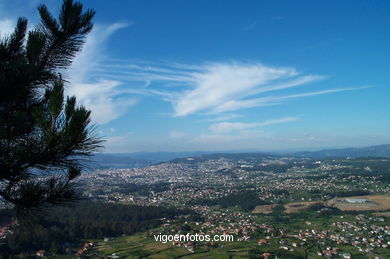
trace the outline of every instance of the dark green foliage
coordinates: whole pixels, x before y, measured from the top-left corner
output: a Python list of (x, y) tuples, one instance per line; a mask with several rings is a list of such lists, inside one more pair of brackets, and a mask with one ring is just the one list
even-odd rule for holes
[(255, 171), (266, 171), (278, 173), (286, 173), (289, 168), (290, 170), (291, 166), (290, 164), (267, 164), (265, 165), (257, 165), (250, 169), (250, 170)]
[(386, 174), (382, 176), (381, 175), (379, 180), (385, 183), (390, 183), (390, 174)]
[(92, 28), (93, 9), (82, 13), (82, 5), (71, 0), (64, 0), (58, 20), (49, 13), (45, 5), (41, 5), (38, 9), (42, 22), (27, 34), (27, 19), (20, 18), (13, 34), (0, 40), (0, 196), (3, 201), (21, 208), (37, 208), (47, 204), (56, 204), (76, 200), (77, 196), (70, 182), (80, 174), (81, 166), (81, 157), (88, 156), (99, 147), (100, 140), (93, 136), (93, 129), (90, 125), (90, 112), (82, 106), (77, 106), (75, 97), (68, 97), (64, 102), (64, 81), (61, 76), (60, 72), (69, 67), (76, 53), (81, 50), (86, 35)]
[(284, 206), (282, 205), (278, 205), (276, 206), (272, 209), (272, 213), (276, 215), (278, 215), (282, 214), (285, 210)]
[(339, 191), (335, 192), (335, 195), (338, 197), (343, 197), (356, 196), (369, 195), (370, 193), (370, 192), (363, 190), (353, 190), (351, 191)]
[(196, 204), (203, 205), (213, 206), (218, 205), (224, 208), (236, 206), (238, 206), (244, 211), (250, 211), (254, 209), (256, 205), (266, 205), (270, 204), (269, 202), (259, 199), (258, 195), (253, 191), (242, 191), (236, 193), (225, 196), (217, 199), (211, 200), (200, 200), (195, 202)]
[(319, 210), (327, 208), (326, 206), (320, 203), (316, 203), (309, 205), (307, 208), (307, 210), (312, 211), (319, 211)]
[(161, 224), (161, 218), (173, 218), (178, 215), (190, 213), (192, 212), (170, 208), (160, 207), (129, 205), (100, 203), (82, 202), (76, 206), (68, 207), (56, 207), (52, 208), (44, 215), (38, 215), (32, 220), (21, 220), (19, 226), (15, 228), (15, 232), (7, 238), (7, 244), (12, 253), (35, 251), (39, 249), (48, 249), (57, 247), (57, 252), (62, 252), (66, 243), (70, 243), (77, 244), (83, 240), (108, 237), (116, 237), (125, 234), (129, 234), (154, 228)]

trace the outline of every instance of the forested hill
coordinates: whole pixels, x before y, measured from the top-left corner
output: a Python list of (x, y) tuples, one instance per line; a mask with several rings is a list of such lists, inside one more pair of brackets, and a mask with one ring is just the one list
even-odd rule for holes
[(319, 158), (342, 157), (349, 157), (353, 158), (362, 157), (381, 157), (390, 158), (390, 144), (383, 144), (385, 145), (380, 145), (357, 148), (330, 149), (326, 149), (318, 151), (308, 152), (310, 151), (299, 152), (291, 154), (298, 157)]

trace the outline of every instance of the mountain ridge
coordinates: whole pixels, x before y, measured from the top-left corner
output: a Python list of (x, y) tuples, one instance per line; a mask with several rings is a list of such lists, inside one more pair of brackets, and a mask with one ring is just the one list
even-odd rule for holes
[(115, 168), (132, 168), (143, 167), (159, 163), (195, 157), (201, 159), (221, 157), (258, 156), (269, 156), (278, 157), (287, 156), (299, 158), (317, 159), (332, 158), (339, 158), (348, 157), (352, 158), (363, 157), (379, 157), (390, 158), (390, 144), (381, 144), (383, 145), (378, 145), (362, 147), (339, 148), (333, 149), (324, 149), (316, 151), (307, 151), (278, 153), (266, 151), (250, 152), (241, 151), (241, 152), (228, 151), (224, 152), (209, 152), (205, 151), (183, 152), (152, 152), (122, 153), (118, 154), (110, 153), (99, 153), (94, 156), (87, 166), (92, 169)]
[(383, 145), (378, 145), (362, 147), (341, 148), (335, 149), (324, 149), (317, 151), (306, 151), (296, 152), (292, 154), (299, 157), (318, 158), (342, 157), (349, 157), (353, 158), (362, 157), (381, 157), (390, 158), (390, 144), (381, 144)]

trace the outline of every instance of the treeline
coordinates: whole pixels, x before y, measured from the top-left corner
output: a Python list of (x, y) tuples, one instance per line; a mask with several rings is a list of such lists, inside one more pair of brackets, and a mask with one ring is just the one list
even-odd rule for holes
[(319, 198), (324, 195), (326, 195), (332, 197), (343, 197), (358, 196), (369, 195), (370, 193), (369, 191), (365, 190), (357, 189), (359, 190), (341, 191), (336, 191), (332, 192), (319, 190), (312, 190), (308, 191), (312, 198), (315, 197), (315, 198)]
[(99, 203), (90, 203), (84, 202), (74, 207), (61, 207), (53, 208), (43, 215), (35, 214), (28, 217), (22, 218), (12, 234), (7, 237), (6, 242), (9, 250), (13, 253), (18, 253), (26, 251), (34, 251), (38, 249), (45, 249), (55, 252), (63, 252), (66, 243), (75, 243), (80, 242), (80, 240), (119, 236), (125, 234), (129, 234), (154, 228), (161, 224), (161, 218), (173, 218), (178, 215), (193, 213), (188, 210), (180, 210), (172, 208), (115, 204)]
[(381, 178), (379, 180), (385, 183), (390, 183), (390, 174), (387, 174), (379, 177)]
[(368, 195), (370, 194), (369, 191), (361, 190), (353, 190), (349, 191), (337, 191), (334, 193), (337, 197), (341, 197), (358, 196)]
[(256, 192), (252, 191), (243, 191), (235, 193), (216, 199), (204, 199), (195, 201), (196, 204), (201, 205), (213, 206), (218, 205), (224, 208), (238, 206), (244, 211), (250, 211), (254, 209), (257, 205), (265, 205), (272, 204), (267, 201), (261, 200), (258, 196)]

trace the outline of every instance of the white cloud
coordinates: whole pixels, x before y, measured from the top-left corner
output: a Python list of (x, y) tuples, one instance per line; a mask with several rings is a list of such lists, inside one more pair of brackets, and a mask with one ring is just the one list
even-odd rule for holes
[(91, 115), (93, 122), (100, 124), (104, 124), (117, 118), (126, 112), (129, 107), (134, 105), (137, 103), (137, 99), (133, 97), (129, 98), (119, 96), (122, 92), (115, 89), (121, 83), (114, 81), (109, 81), (101, 79), (92, 83), (73, 83), (69, 89), (69, 94), (77, 96), (78, 103), (83, 105), (92, 111)]
[[(242, 63), (233, 61), (231, 62), (210, 63), (195, 66), (165, 62), (158, 64), (148, 64), (144, 62), (135, 62), (128, 64), (104, 65), (100, 67), (102, 73), (107, 75), (111, 80), (121, 80), (129, 82), (143, 82), (137, 93), (147, 95), (158, 95), (164, 100), (171, 103), (174, 111), (174, 116), (185, 116), (198, 113), (218, 115), (249, 108), (281, 104), (289, 99), (360, 89), (362, 88), (343, 88), (320, 90), (303, 93), (287, 94), (283, 91), (324, 79), (326, 76), (316, 75), (304, 75), (295, 69), (287, 67), (273, 67), (257, 63)], [(271, 92), (278, 92), (280, 95), (270, 95)]]
[(225, 133), (233, 131), (237, 131), (245, 130), (253, 128), (257, 128), (269, 125), (277, 124), (295, 121), (299, 119), (300, 118), (294, 117), (285, 117), (287, 118), (269, 120), (262, 122), (249, 123), (233, 122), (223, 122), (215, 124), (210, 125), (210, 130), (216, 133)]
[(10, 35), (14, 31), (16, 23), (13, 20), (9, 19), (2, 19), (4, 20), (0, 20), (0, 37), (5, 37), (3, 36)]
[[(12, 18), (8, 18), (0, 19), (0, 38), (11, 35), (14, 31), (17, 24), (18, 17), (10, 17)], [(29, 20), (31, 19), (28, 19), (27, 27), (27, 31), (31, 31), (35, 26), (36, 25)], [(0, 16), (4, 16), (1, 14), (0, 12)], [(1, 5), (0, 8), (1, 10)]]
[(296, 75), (295, 70), (287, 68), (276, 69), (258, 64), (233, 64), (216, 64), (208, 65), (202, 72), (193, 74), (195, 81), (195, 88), (184, 92), (178, 100), (173, 102), (176, 116), (185, 116), (200, 111), (213, 111), (224, 112), (225, 110), (220, 108), (226, 103), (231, 100), (239, 100), (252, 94), (257, 87), (263, 86), (274, 80), (282, 78)]
[(105, 57), (102, 53), (104, 52), (104, 47), (105, 43), (111, 35), (120, 29), (124, 28), (128, 26), (128, 24), (122, 23), (116, 23), (109, 25), (94, 25), (92, 32), (88, 35), (85, 43), (81, 52), (77, 54), (77, 55), (72, 64), (72, 67), (70, 71), (71, 79), (74, 82), (84, 81), (90, 79), (90, 72), (95, 71), (97, 66), (104, 61)]
[(117, 118), (126, 112), (129, 107), (134, 105), (138, 102), (136, 98), (123, 96), (124, 92), (119, 87), (122, 82), (118, 80), (111, 80), (99, 75), (95, 75), (96, 67), (106, 59), (103, 54), (105, 41), (116, 31), (127, 26), (128, 24), (116, 23), (111, 25), (105, 26), (99, 25), (94, 27), (94, 29), (87, 37), (86, 43), (83, 49), (75, 59), (69, 72), (70, 83), (67, 89), (67, 94), (76, 96), (79, 104), (82, 104), (92, 111), (91, 117), (94, 122), (100, 124), (104, 124)]
[(216, 111), (230, 111), (255, 107), (267, 106), (280, 104), (285, 101), (289, 99), (299, 98), (313, 96), (339, 92), (348, 91), (358, 90), (368, 88), (371, 86), (361, 86), (363, 87), (347, 88), (342, 88), (325, 90), (319, 91), (302, 93), (289, 95), (273, 96), (269, 96), (265, 97), (255, 98), (244, 100), (231, 100), (225, 103), (219, 107)]

